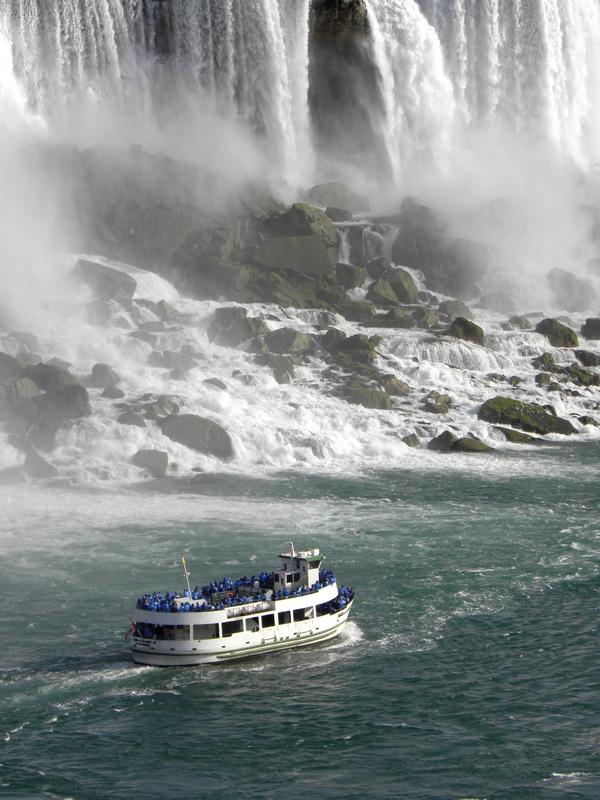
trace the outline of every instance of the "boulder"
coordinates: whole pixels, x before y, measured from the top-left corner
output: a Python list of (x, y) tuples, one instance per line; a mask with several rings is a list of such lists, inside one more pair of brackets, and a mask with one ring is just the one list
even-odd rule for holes
[(565, 367), (561, 367), (560, 371), (572, 382), (580, 386), (588, 387), (600, 385), (600, 375), (582, 367), (575, 363)]
[(551, 353), (545, 352), (532, 360), (531, 363), (534, 368), (542, 370), (546, 372), (554, 372), (557, 367), (554, 357)]
[(23, 468), (26, 474), (30, 477), (37, 479), (48, 479), (58, 476), (58, 469), (53, 465), (47, 461), (32, 448), (28, 447), (26, 451), (26, 456)]
[(362, 286), (363, 283), (366, 277), (366, 272), (363, 268), (342, 262), (337, 262), (335, 268), (337, 281), (344, 289), (349, 290)]
[(418, 302), (418, 290), (412, 276), (405, 270), (399, 268), (395, 268), (385, 273), (385, 278), (392, 288), (399, 301), (405, 304), (413, 304)]
[(546, 276), (546, 281), (552, 292), (556, 306), (567, 311), (578, 311), (596, 307), (598, 300), (597, 296), (589, 281), (583, 280), (566, 270), (554, 267)]
[(116, 387), (120, 380), (120, 378), (116, 372), (107, 364), (101, 363), (93, 364), (91, 377), (88, 383), (89, 387), (106, 389)]
[(403, 396), (408, 395), (411, 391), (411, 387), (405, 382), (390, 374), (386, 374), (382, 376), (380, 383), (383, 390), (388, 394), (392, 396)]
[(136, 412), (130, 410), (126, 410), (117, 418), (117, 422), (121, 424), (145, 428), (146, 424), (144, 417), (140, 414)]
[(374, 327), (407, 329), (415, 327), (415, 322), (412, 318), (408, 316), (406, 311), (395, 307), (383, 315), (379, 315), (370, 323)]
[(179, 405), (169, 397), (165, 395), (161, 395), (155, 400), (145, 405), (143, 408), (145, 418), (151, 420), (157, 420), (164, 417), (178, 414), (179, 410)]
[(316, 206), (325, 207), (332, 206), (338, 209), (346, 209), (350, 212), (355, 213), (361, 211), (368, 211), (370, 207), (369, 203), (366, 197), (355, 192), (348, 186), (339, 182), (332, 182), (313, 186), (306, 192), (305, 197), (306, 202)]
[(543, 372), (535, 375), (535, 381), (536, 385), (541, 386), (548, 386), (555, 381), (552, 375), (548, 373)]
[(415, 433), (411, 433), (402, 437), (402, 441), (408, 446), (412, 448), (415, 448), (419, 446), (420, 442), (419, 438)]
[(19, 378), (9, 378), (0, 382), (0, 400), (13, 406), (17, 412), (23, 409), (23, 404), (41, 394), (40, 388), (31, 379), (24, 377)]
[(579, 349), (581, 350), (575, 350), (574, 354), (584, 367), (596, 367), (600, 366), (600, 354), (595, 353), (588, 351)]
[(269, 326), (260, 318), (249, 317), (246, 309), (240, 306), (218, 308), (215, 310), (214, 317), (207, 331), (209, 339), (218, 345), (236, 347), (245, 341), (269, 332)]
[(21, 373), (22, 377), (31, 379), (41, 390), (48, 391), (58, 391), (70, 386), (76, 385), (81, 386), (81, 382), (73, 375), (68, 371), (49, 364), (40, 363), (26, 368)]
[(155, 312), (161, 321), (167, 323), (171, 323), (175, 321), (179, 318), (179, 312), (171, 305), (164, 300), (159, 300), (155, 306)]
[(418, 328), (423, 328), (427, 329), (435, 327), (439, 324), (439, 316), (437, 310), (425, 306), (415, 309), (411, 318)]
[(398, 303), (398, 298), (395, 292), (389, 283), (384, 278), (379, 278), (370, 285), (367, 294), (367, 299), (376, 305), (384, 306), (395, 305)]
[(438, 309), (439, 313), (449, 317), (451, 321), (458, 317), (470, 319), (472, 315), (470, 310), (466, 304), (461, 300), (451, 299), (440, 302)]
[(19, 376), (23, 368), (23, 364), (16, 358), (10, 355), (0, 352), (0, 381), (11, 378), (15, 378)]
[(594, 340), (600, 339), (600, 318), (587, 318), (581, 328), (581, 335), (587, 339)]
[(222, 391), (227, 391), (227, 386), (224, 382), (217, 378), (212, 377), (204, 380), (203, 379), (202, 383), (210, 388), (216, 389)]
[[(325, 213), (330, 220), (335, 223), (348, 222), (352, 220), (353, 216), (351, 212), (347, 210), (329, 206), (325, 208)], [(319, 205), (318, 203), (314, 203), (315, 205)]]
[(534, 443), (540, 441), (538, 438), (514, 429), (501, 426), (495, 426), (495, 429), (502, 433), (507, 441), (514, 443), (525, 444)]
[(328, 352), (334, 352), (339, 346), (347, 337), (344, 332), (334, 327), (331, 327), (320, 337), (319, 342), (322, 348)]
[(487, 453), (491, 452), (495, 449), (482, 442), (479, 438), (472, 435), (459, 438), (454, 444), (451, 449), (455, 452), (478, 453)]
[(422, 403), (424, 410), (434, 414), (447, 414), (452, 404), (449, 395), (432, 390), (428, 394), (422, 401)]
[(535, 329), (537, 332), (546, 336), (552, 346), (557, 347), (577, 347), (579, 343), (576, 333), (573, 330), (556, 319), (550, 318), (545, 318), (539, 322)]
[(341, 396), (351, 404), (358, 405), (371, 409), (388, 410), (392, 407), (392, 399), (386, 392), (372, 388), (355, 384), (351, 385), (342, 389)]
[(526, 316), (512, 315), (507, 322), (502, 325), (508, 329), (529, 330), (532, 326), (530, 321)]
[(437, 452), (447, 452), (451, 451), (458, 440), (458, 437), (450, 431), (446, 430), (431, 440), (430, 440), (427, 446), (428, 449)]
[(231, 459), (234, 454), (232, 441), (228, 433), (217, 423), (205, 418), (191, 414), (169, 416), (159, 420), (158, 424), (163, 434), (169, 438), (196, 451), (222, 459)]
[(88, 391), (84, 387), (78, 384), (71, 384), (57, 391), (49, 391), (32, 399), (36, 410), (41, 421), (45, 423), (59, 423), (63, 421), (76, 419), (91, 415)]
[(484, 402), (478, 412), (478, 418), (493, 424), (518, 428), (525, 431), (542, 435), (557, 433), (567, 435), (576, 433), (576, 429), (569, 421), (559, 417), (550, 412), (546, 408), (533, 403), (526, 403), (510, 398), (497, 396)]
[(377, 336), (368, 336), (364, 334), (356, 334), (347, 337), (340, 342), (337, 349), (345, 353), (358, 354), (365, 353), (369, 354), (368, 361), (372, 361), (375, 357), (377, 348), (381, 342), (381, 337)]
[(277, 383), (282, 384), (290, 384), (295, 375), (293, 359), (290, 356), (267, 353), (256, 356), (257, 363), (270, 368)]
[(132, 458), (132, 463), (136, 466), (146, 471), (154, 478), (163, 478), (166, 474), (168, 466), (168, 455), (166, 452), (152, 449), (138, 450)]
[(367, 301), (353, 301), (347, 308), (344, 315), (347, 320), (362, 323), (367, 325), (371, 323), (376, 315), (376, 310), (373, 304)]
[(301, 333), (291, 328), (284, 327), (275, 330), (268, 333), (263, 336), (263, 341), (270, 352), (278, 354), (304, 354), (312, 352), (314, 349), (315, 341), (314, 337), (308, 334)]
[(85, 259), (80, 259), (75, 266), (74, 273), (77, 279), (86, 284), (94, 293), (98, 299), (106, 301), (114, 300), (128, 307), (137, 288), (137, 283), (130, 275), (117, 269)]
[(484, 334), (483, 329), (471, 320), (460, 317), (456, 317), (452, 322), (447, 330), (448, 335), (483, 346), (484, 342)]
[(377, 280), (383, 277), (386, 272), (392, 268), (392, 264), (390, 260), (384, 257), (378, 257), (370, 260), (366, 265), (366, 271), (370, 278)]
[(599, 425), (598, 421), (594, 418), (590, 416), (586, 415), (579, 416), (579, 421), (582, 425), (586, 425), (596, 427), (600, 426)]

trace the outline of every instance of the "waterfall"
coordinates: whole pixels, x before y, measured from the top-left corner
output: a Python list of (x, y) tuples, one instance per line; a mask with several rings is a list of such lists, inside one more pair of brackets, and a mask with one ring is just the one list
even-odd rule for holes
[[(40, 120), (57, 139), (80, 137), (93, 143), (121, 136), (121, 140), (156, 144), (165, 128), (186, 154), (211, 150), (205, 132), (226, 140), (225, 152), (237, 149), (218, 126), (236, 126), (284, 181), (306, 181), (324, 140), (330, 139), (322, 165), (333, 152), (337, 167), (390, 174), (394, 185), (406, 185), (412, 176), (447, 170), (457, 161), (457, 148), (474, 132), (483, 137), (503, 134), (548, 145), (556, 152), (584, 168), (600, 158), (600, 0), (365, 0), (369, 45), (362, 68), (376, 75), (380, 90), (358, 98), (349, 93), (331, 97), (332, 119), (345, 119), (343, 104), (359, 102), (358, 122), (364, 117), (362, 129), (338, 142), (332, 130), (315, 139), (310, 107), (309, 54), (311, 0), (77, 0), (0, 0), (0, 101), (2, 109)], [(370, 83), (358, 81), (356, 91), (366, 95)], [(331, 65), (335, 60), (335, 42), (331, 40)], [(371, 159), (369, 149), (386, 151)], [(313, 73), (313, 82), (327, 77)], [(364, 53), (361, 39), (356, 52)]]

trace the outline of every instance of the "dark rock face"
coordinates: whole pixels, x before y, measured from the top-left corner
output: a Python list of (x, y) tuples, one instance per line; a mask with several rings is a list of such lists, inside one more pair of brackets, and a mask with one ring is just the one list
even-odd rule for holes
[(451, 449), (455, 452), (476, 453), (486, 453), (493, 452), (493, 448), (487, 445), (478, 438), (472, 435), (459, 438), (454, 444)]
[(360, 405), (367, 408), (382, 410), (389, 410), (392, 405), (392, 401), (389, 395), (383, 391), (369, 387), (352, 384), (343, 389), (340, 394), (348, 402), (355, 405)]
[(589, 282), (581, 279), (570, 272), (559, 268), (554, 268), (546, 275), (546, 280), (554, 296), (557, 307), (570, 311), (584, 310), (596, 307), (598, 300), (596, 294)]
[(458, 437), (450, 431), (446, 430), (430, 441), (427, 446), (429, 450), (437, 452), (450, 452), (458, 440)]
[(352, 213), (344, 209), (336, 208), (328, 205), (325, 209), (325, 213), (331, 221), (335, 223), (351, 221), (353, 216)]
[(101, 396), (108, 399), (121, 399), (125, 397), (125, 393), (120, 389), (115, 386), (108, 386), (102, 391)]
[(99, 300), (114, 300), (124, 305), (129, 306), (137, 286), (136, 281), (127, 274), (111, 267), (84, 259), (79, 259), (74, 271), (76, 277), (91, 288)]
[(553, 347), (577, 347), (579, 343), (576, 333), (573, 330), (556, 319), (551, 318), (547, 318), (540, 321), (536, 327), (535, 331), (546, 336)]
[(379, 257), (371, 260), (366, 265), (366, 270), (370, 278), (377, 280), (383, 277), (387, 271), (391, 269), (392, 265), (389, 259), (382, 257)]
[(534, 443), (540, 440), (535, 437), (525, 433), (501, 426), (495, 426), (496, 430), (500, 431), (504, 436), (506, 440), (512, 443), (525, 444)]
[(399, 232), (392, 248), (392, 258), (396, 264), (421, 270), (424, 274), (429, 288), (459, 297), (467, 296), (471, 291), (475, 282), (480, 279), (488, 267), (489, 253), (486, 247), (478, 242), (462, 239), (453, 239), (446, 235), (446, 223), (436, 212), (420, 203), (414, 197), (406, 197), (402, 203), (399, 219)]
[(0, 380), (8, 379), (19, 376), (23, 368), (22, 363), (16, 358), (0, 351)]
[(81, 386), (81, 382), (76, 377), (66, 370), (47, 364), (40, 363), (26, 368), (21, 373), (22, 377), (31, 379), (40, 389), (47, 391), (59, 391), (69, 386), (76, 385)]
[(144, 428), (146, 427), (146, 423), (143, 416), (141, 414), (128, 410), (130, 411), (125, 411), (117, 418), (117, 422), (121, 424), (134, 426)]
[(389, 162), (381, 135), (372, 121), (374, 111), (382, 108), (379, 71), (373, 61), (368, 10), (365, 0), (313, 0), (311, 5), (309, 55), (309, 104), (317, 148), (329, 163), (350, 160), (370, 165), (376, 172), (389, 174)]
[(93, 364), (91, 378), (88, 385), (94, 388), (100, 388), (104, 389), (116, 387), (120, 380), (118, 374), (107, 364), (101, 363)]
[(586, 367), (596, 367), (600, 366), (600, 355), (589, 351), (583, 350), (575, 350), (575, 355), (580, 362)]
[(367, 299), (376, 305), (383, 306), (396, 305), (398, 302), (398, 297), (389, 283), (384, 278), (379, 278), (370, 285), (367, 294)]
[(265, 322), (257, 318), (248, 317), (247, 310), (242, 307), (224, 307), (215, 309), (214, 318), (208, 329), (208, 335), (210, 340), (219, 345), (233, 347), (237, 347), (243, 342), (262, 334), (268, 333), (269, 329)]
[(151, 450), (141, 450), (136, 452), (132, 459), (132, 463), (136, 466), (147, 471), (153, 478), (161, 478), (165, 476), (168, 466), (168, 455), (165, 451)]
[(162, 434), (175, 441), (199, 452), (225, 460), (233, 457), (233, 445), (229, 434), (218, 424), (205, 418), (191, 414), (169, 416), (158, 421)]
[(333, 352), (338, 348), (342, 341), (347, 338), (346, 334), (342, 331), (336, 328), (330, 327), (320, 338), (319, 342), (322, 348), (328, 352)]
[(32, 399), (38, 419), (45, 425), (59, 424), (67, 420), (73, 420), (91, 415), (88, 391), (82, 386), (75, 383), (57, 391), (49, 391)]
[(418, 302), (418, 290), (411, 275), (406, 270), (398, 269), (393, 269), (385, 274), (385, 277), (397, 296), (400, 303), (411, 304)]
[(470, 320), (460, 317), (456, 317), (449, 326), (447, 333), (451, 336), (483, 346), (484, 340), (484, 333), (482, 328)]
[(581, 335), (588, 339), (592, 340), (596, 340), (600, 339), (600, 318), (587, 318), (581, 329)]
[(574, 426), (568, 421), (548, 412), (546, 408), (533, 403), (526, 403), (506, 397), (497, 396), (486, 401), (481, 407), (478, 413), (479, 419), (495, 424), (511, 426), (529, 432), (543, 435), (551, 433), (557, 433), (566, 435), (576, 433)]
[(280, 328), (264, 335), (263, 340), (269, 351), (278, 354), (300, 354), (312, 352), (314, 348), (315, 341), (311, 335), (301, 333), (291, 328)]
[(349, 290), (361, 286), (365, 280), (366, 274), (365, 270), (363, 268), (341, 262), (336, 263), (336, 280), (344, 289)]
[(294, 366), (294, 360), (290, 356), (267, 353), (258, 355), (256, 358), (257, 363), (271, 368), (275, 380), (280, 384), (290, 384), (295, 375)]

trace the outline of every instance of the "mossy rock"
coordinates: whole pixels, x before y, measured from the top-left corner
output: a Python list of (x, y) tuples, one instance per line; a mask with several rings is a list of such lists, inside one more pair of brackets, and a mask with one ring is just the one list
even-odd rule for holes
[(600, 376), (574, 363), (567, 367), (561, 368), (561, 372), (570, 380), (574, 383), (578, 385), (587, 387), (600, 385)]
[(449, 300), (445, 300), (440, 303), (438, 309), (439, 313), (449, 317), (451, 321), (458, 317), (470, 319), (472, 313), (468, 306), (461, 300), (455, 299), (451, 299)]
[(484, 334), (483, 329), (471, 320), (461, 317), (456, 317), (452, 322), (447, 330), (447, 334), (456, 338), (483, 346), (484, 340)]
[(546, 352), (533, 359), (531, 363), (534, 368), (542, 370), (545, 372), (554, 372), (556, 369), (556, 363), (554, 357), (551, 353)]
[(264, 239), (254, 252), (254, 261), (262, 266), (267, 268), (293, 271), (309, 275), (333, 277), (334, 273), (334, 266), (320, 236), (316, 235), (279, 237)]
[(263, 320), (256, 318), (249, 317), (245, 308), (239, 306), (235, 307), (222, 307), (215, 310), (214, 317), (208, 329), (207, 333), (210, 340), (219, 345), (232, 347), (236, 347), (243, 342), (255, 337), (269, 332), (269, 328)]
[(436, 309), (426, 307), (422, 307), (415, 310), (412, 315), (412, 319), (418, 328), (423, 328), (427, 329), (435, 327), (439, 324), (439, 315)]
[(347, 320), (362, 323), (368, 325), (373, 321), (376, 315), (376, 310), (374, 305), (367, 301), (354, 301), (349, 304), (345, 311), (344, 315)]
[(511, 443), (525, 444), (534, 443), (540, 441), (539, 439), (523, 432), (501, 426), (495, 426), (495, 429), (502, 433), (507, 441)]
[(411, 391), (411, 387), (405, 382), (392, 375), (387, 374), (382, 376), (381, 381), (381, 388), (388, 394), (394, 396), (407, 396)]
[(598, 421), (594, 418), (587, 415), (583, 415), (579, 417), (579, 422), (583, 425), (587, 425), (591, 426), (598, 427), (599, 425)]
[(554, 382), (554, 378), (551, 374), (542, 372), (535, 376), (535, 382), (537, 386), (547, 386), (553, 382)]
[(344, 332), (331, 326), (318, 340), (321, 346), (328, 352), (334, 352), (347, 337)]
[(410, 304), (418, 302), (418, 289), (410, 273), (400, 268), (396, 268), (386, 272), (385, 277), (392, 288), (398, 299), (401, 303)]
[(542, 435), (553, 433), (568, 435), (575, 433), (576, 429), (569, 421), (549, 413), (547, 409), (533, 403), (526, 403), (510, 398), (497, 396), (484, 402), (478, 412), (478, 418), (493, 424), (506, 425)]
[(580, 361), (583, 366), (588, 367), (596, 367), (600, 366), (600, 355), (586, 350), (576, 350), (575, 353), (576, 358)]
[(290, 384), (295, 375), (294, 364), (293, 359), (285, 355), (278, 355), (270, 353), (256, 355), (255, 361), (261, 365), (270, 367), (273, 373), (275, 380), (280, 384)]
[(377, 305), (383, 306), (396, 305), (398, 302), (398, 297), (389, 283), (384, 278), (379, 278), (369, 286), (367, 294), (367, 299)]
[(350, 290), (354, 288), (362, 286), (366, 277), (366, 272), (364, 268), (341, 262), (337, 262), (335, 269), (337, 282), (346, 290)]
[(376, 389), (355, 385), (351, 385), (341, 391), (341, 396), (350, 403), (356, 405), (360, 405), (370, 409), (389, 410), (392, 406), (392, 399), (386, 392)]
[(406, 311), (398, 308), (395, 308), (382, 315), (378, 315), (372, 322), (372, 327), (390, 328), (407, 329), (415, 327), (415, 323), (413, 319), (409, 317)]
[(270, 332), (264, 335), (262, 340), (271, 353), (282, 354), (303, 354), (313, 352), (315, 343), (314, 337), (308, 334), (301, 333), (291, 328), (284, 327)]
[(444, 393), (440, 393), (435, 390), (431, 390), (423, 400), (422, 403), (424, 410), (436, 414), (447, 414), (452, 404), (450, 396)]
[(535, 331), (546, 336), (552, 346), (557, 347), (577, 347), (579, 343), (577, 335), (573, 330), (556, 319), (551, 318), (547, 318), (540, 321), (536, 327)]
[(494, 448), (490, 447), (478, 438), (472, 435), (459, 438), (451, 448), (453, 452), (478, 453), (486, 453), (493, 452)]
[(450, 431), (446, 430), (431, 440), (430, 440), (427, 446), (428, 449), (437, 452), (450, 452), (453, 448), (458, 439), (456, 435)]
[(414, 433), (405, 435), (402, 440), (408, 447), (415, 448), (419, 446), (420, 442), (419, 437)]
[(523, 330), (527, 330), (531, 329), (532, 325), (529, 319), (526, 316), (512, 315), (507, 322), (507, 326), (512, 329)]

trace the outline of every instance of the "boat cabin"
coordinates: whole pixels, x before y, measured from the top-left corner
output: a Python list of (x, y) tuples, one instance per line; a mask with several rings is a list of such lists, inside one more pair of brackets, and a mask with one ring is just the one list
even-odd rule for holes
[(281, 567), (273, 572), (274, 591), (286, 589), (292, 591), (303, 587), (312, 588), (319, 580), (319, 570), (324, 557), (320, 555), (319, 549), (296, 551), (291, 541), (288, 552), (280, 554)]

